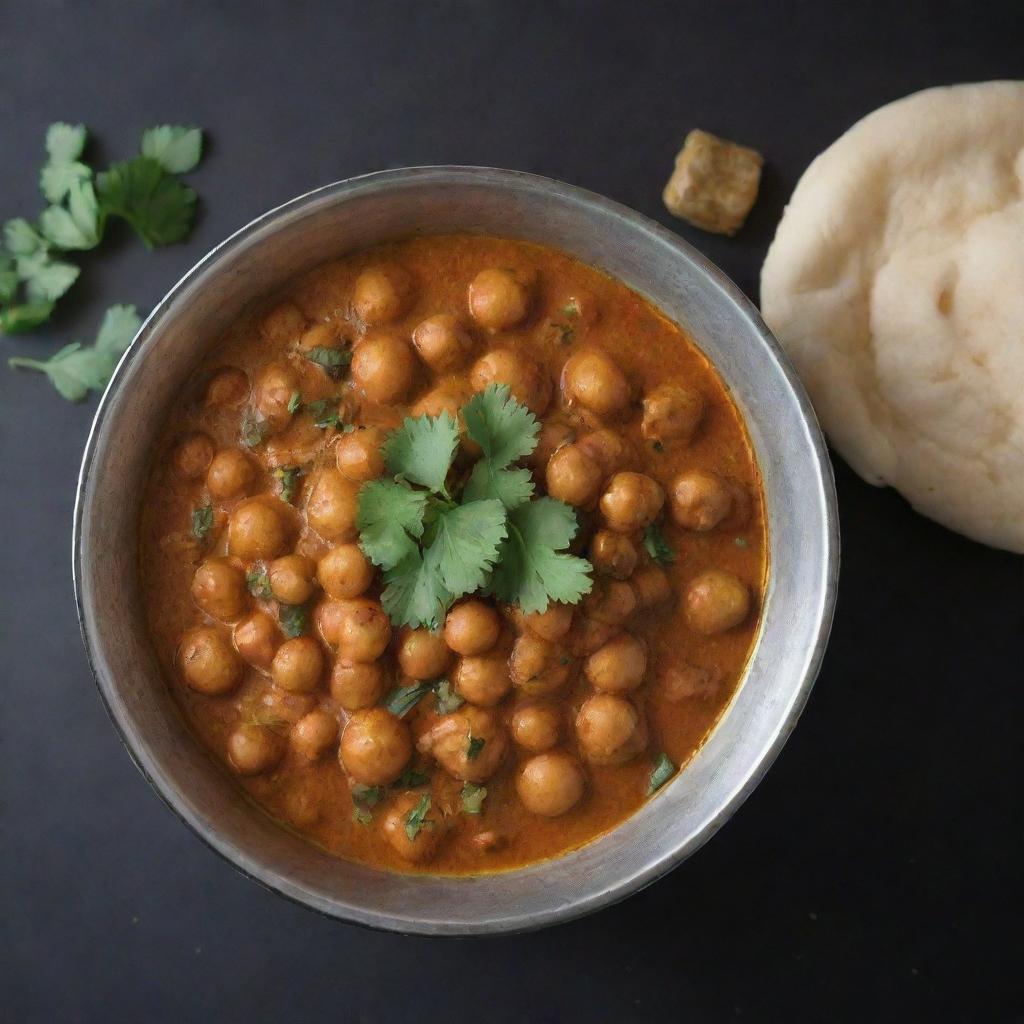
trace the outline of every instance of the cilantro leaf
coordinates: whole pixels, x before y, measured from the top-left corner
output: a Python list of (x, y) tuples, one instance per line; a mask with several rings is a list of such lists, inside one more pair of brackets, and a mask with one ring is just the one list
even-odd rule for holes
[(651, 523), (644, 531), (643, 545), (646, 551), (656, 563), (663, 566), (673, 563), (676, 558), (676, 553), (664, 535), (659, 525)]
[(409, 625), (415, 629), (423, 625), (436, 630), (453, 599), (440, 580), (437, 549), (431, 548), (424, 555), (414, 546), (411, 551), (393, 568), (384, 572), (385, 588), (381, 595), (382, 606), (395, 625)]
[(454, 599), (471, 592), (482, 586), (497, 557), (499, 545), (507, 536), (505, 507), (494, 498), (466, 503), (440, 513), (434, 525), (434, 536), (429, 553), (437, 552), (438, 573), (445, 588)]
[(577, 530), (575, 512), (564, 503), (545, 497), (527, 503), (509, 513), (508, 536), (501, 548), (490, 586), (491, 591), (502, 600), (518, 605), (525, 614), (544, 611), (551, 601), (574, 604), (593, 587), (589, 574), (593, 568), (587, 560), (562, 552), (571, 541)]
[(12, 255), (19, 256), (29, 255), (39, 250), (48, 248), (48, 244), (44, 237), (25, 218), (13, 218), (4, 224), (4, 240), (6, 248)]
[(183, 126), (163, 125), (151, 127), (142, 133), (140, 148), (142, 155), (155, 161), (166, 171), (173, 174), (185, 173), (195, 168), (201, 158), (202, 146), (202, 133), (199, 128)]
[(436, 699), (435, 709), (439, 715), (450, 714), (462, 706), (465, 702), (464, 698), (456, 692), (448, 679), (441, 679), (434, 684)]
[(458, 444), (459, 433), (456, 421), (447, 411), (437, 417), (423, 416), (405, 419), (400, 427), (388, 435), (383, 448), (389, 472), (424, 486), (437, 493), (445, 493), (445, 481)]
[(302, 404), (301, 394), (297, 389), (291, 393), (287, 406), (288, 412), (293, 414), (298, 411)]
[(431, 807), (431, 799), (429, 795), (424, 795), (415, 808), (411, 811), (406, 820), (405, 830), (409, 841), (415, 841), (422, 828), (433, 824), (426, 817)]
[(273, 477), (280, 482), (280, 490), (279, 494), (282, 500), (288, 503), (292, 503), (297, 489), (299, 476), (303, 473), (300, 466), (276, 467), (273, 472)]
[(475, 760), (482, 751), (486, 743), (485, 738), (469, 736), (467, 743), (466, 754), (467, 760)]
[(259, 567), (246, 572), (246, 583), (248, 591), (255, 597), (266, 600), (270, 600), (273, 596), (269, 579), (269, 575), (265, 567)]
[(470, 782), (465, 782), (461, 792), (461, 804), (463, 812), (472, 815), (481, 815), (483, 808), (483, 802), (487, 795), (486, 787)]
[(530, 472), (524, 468), (512, 469), (494, 469), (489, 460), (483, 459), (476, 463), (463, 491), (462, 497), (463, 501), (475, 501), (487, 498), (497, 499), (508, 509), (514, 509), (526, 502), (534, 495), (534, 485)]
[(368, 808), (372, 808), (381, 802), (385, 796), (385, 792), (382, 786), (372, 786), (361, 783), (355, 783), (351, 789), (351, 796), (354, 804), (360, 805)]
[(329, 399), (320, 399), (306, 404), (305, 409), (312, 416), (315, 426), (322, 429), (338, 428), (342, 426), (342, 423), (338, 401)]
[(394, 481), (376, 480), (365, 483), (360, 489), (358, 496), (357, 526), (359, 530), (362, 550), (373, 563), (388, 569), (394, 568), (416, 549), (415, 539), (422, 537), (427, 495)]
[[(10, 306), (0, 309), (0, 332), (7, 334), (14, 334), (28, 331), (45, 322), (50, 316), (55, 306), (53, 301), (44, 302), (24, 303)], [(22, 365), (33, 368), (42, 368), (34, 365), (34, 361), (22, 363), (13, 363), (9, 360), (9, 365)]]
[(148, 248), (164, 245), (179, 241), (188, 233), (194, 218), (197, 197), (195, 192), (167, 173), (157, 161), (147, 156), (141, 156), (132, 160), (119, 163), (97, 176), (96, 189), (101, 207), (105, 213), (123, 218), (130, 224)]
[(80, 272), (79, 268), (67, 262), (51, 260), (45, 250), (40, 250), (30, 255), (17, 257), (15, 264), (17, 277), (26, 284), (26, 294), (30, 302), (49, 302), (57, 299), (67, 291), (78, 277)]
[(269, 429), (268, 425), (256, 412), (251, 406), (247, 406), (242, 415), (240, 423), (240, 438), (245, 447), (256, 448), (265, 441)]
[(397, 717), (403, 717), (428, 693), (432, 691), (432, 683), (420, 682), (406, 686), (394, 688), (385, 700), (385, 706), (387, 710)]
[(68, 400), (81, 401), (90, 390), (99, 391), (105, 387), (120, 357), (141, 323), (133, 306), (115, 306), (108, 309), (93, 347), (84, 347), (78, 342), (67, 345), (45, 361), (19, 357), (7, 360), (10, 367), (31, 369), (46, 373), (59, 393)]
[(87, 134), (87, 130), (83, 124), (72, 125), (64, 122), (56, 122), (47, 129), (45, 144), (46, 151), (50, 161), (55, 164), (65, 164), (78, 160), (84, 150)]
[(90, 181), (93, 171), (86, 165), (77, 161), (66, 163), (50, 163), (44, 166), (40, 173), (40, 188), (45, 198), (52, 204), (60, 203), (78, 183)]
[(84, 250), (93, 248), (99, 243), (102, 233), (103, 219), (92, 183), (87, 180), (76, 180), (70, 184), (67, 194), (67, 206), (53, 205), (44, 210), (40, 217), (40, 228), (44, 236), (57, 247), (66, 250)]
[(410, 766), (405, 769), (402, 774), (396, 782), (392, 784), (393, 788), (399, 788), (410, 789), (419, 788), (430, 783), (430, 775), (425, 771)]
[(509, 384), (491, 384), (481, 393), (474, 396), (461, 410), (468, 434), (480, 446), (493, 469), (502, 469), (531, 453), (536, 447), (540, 425), (533, 413), (512, 398)]
[(360, 805), (356, 804), (353, 809), (352, 820), (356, 823), (364, 826), (368, 826), (372, 823), (373, 819), (372, 813)]
[(206, 538), (213, 524), (213, 510), (212, 505), (208, 504), (195, 508), (191, 514), (191, 531), (194, 537), (201, 541)]
[(279, 623), (283, 632), (290, 638), (295, 638), (305, 633), (308, 625), (308, 614), (305, 605), (292, 605), (280, 604), (278, 611)]
[(353, 357), (351, 350), (346, 349), (317, 346), (306, 350), (302, 353), (306, 359), (320, 366), (331, 378), (338, 379), (342, 377), (346, 368), (350, 365)]
[(19, 284), (19, 278), (14, 261), (10, 255), (0, 248), (0, 305), (11, 302), (15, 295)]
[(666, 783), (676, 773), (677, 768), (665, 753), (660, 753), (650, 776), (647, 792), (648, 796), (652, 795)]

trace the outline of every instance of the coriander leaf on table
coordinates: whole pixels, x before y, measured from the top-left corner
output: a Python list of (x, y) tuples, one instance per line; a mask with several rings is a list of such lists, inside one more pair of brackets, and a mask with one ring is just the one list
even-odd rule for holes
[(67, 262), (51, 260), (48, 254), (43, 249), (29, 255), (17, 257), (15, 261), (17, 279), (26, 284), (26, 294), (29, 302), (46, 302), (55, 300), (65, 293), (79, 276), (79, 268)]
[(77, 161), (82, 154), (85, 146), (87, 135), (87, 130), (84, 124), (73, 125), (63, 122), (56, 122), (47, 129), (45, 144), (46, 151), (50, 161), (55, 164), (64, 164)]
[(578, 529), (573, 508), (551, 498), (545, 497), (527, 503), (509, 513), (508, 537), (501, 547), (489, 590), (500, 599), (519, 606), (525, 614), (545, 611), (550, 601), (573, 604), (592, 589), (591, 566), (588, 561), (564, 552)]
[(22, 256), (29, 255), (41, 249), (45, 250), (49, 247), (46, 240), (25, 218), (13, 218), (4, 224), (4, 243), (9, 253), (15, 256)]
[(202, 133), (199, 128), (187, 126), (162, 125), (149, 128), (142, 133), (140, 149), (143, 156), (153, 159), (166, 171), (173, 174), (181, 174), (192, 170), (200, 161), (202, 149)]
[(51, 163), (44, 166), (40, 173), (40, 189), (47, 201), (53, 204), (58, 204), (65, 198), (76, 185), (82, 182), (88, 182), (92, 176), (92, 171), (86, 164), (75, 161), (68, 163)]
[(109, 170), (98, 175), (96, 190), (103, 213), (124, 218), (133, 228), (148, 248), (179, 242), (188, 232), (194, 218), (197, 197), (195, 192), (167, 173), (157, 161), (144, 155), (112, 166)]
[(362, 549), (371, 562), (386, 569), (394, 568), (416, 549), (416, 540), (423, 535), (423, 522), (427, 501), (427, 494), (393, 481), (375, 480), (364, 484), (359, 491), (357, 521)]
[(0, 333), (7, 334), (15, 334), (31, 330), (48, 320), (55, 306), (54, 301), (10, 305), (0, 309)]
[(399, 564), (384, 573), (385, 588), (381, 595), (382, 607), (396, 625), (409, 625), (415, 629), (423, 625), (436, 630), (453, 599), (441, 581), (439, 570), (439, 552), (431, 547), (423, 556), (415, 546)]
[(15, 296), (20, 280), (18, 273), (15, 267), (15, 261), (4, 249), (0, 247), (0, 304), (5, 304), (11, 301)]
[(115, 355), (119, 358), (127, 348), (140, 328), (142, 322), (134, 305), (117, 304), (111, 307), (106, 312), (97, 335), (96, 344), (98, 349)]
[(462, 501), (475, 501), (486, 498), (496, 498), (508, 509), (513, 509), (529, 500), (534, 494), (534, 485), (530, 472), (525, 469), (494, 469), (489, 460), (483, 459), (476, 463), (462, 493)]
[(468, 434), (483, 450), (484, 456), (494, 469), (503, 469), (513, 462), (530, 454), (536, 446), (540, 426), (535, 416), (525, 407), (512, 398), (508, 384), (491, 384), (481, 393), (474, 396), (461, 410)]
[(71, 184), (67, 193), (67, 206), (55, 205), (47, 207), (40, 216), (40, 228), (45, 238), (59, 248), (67, 250), (84, 250), (94, 248), (102, 237), (103, 219), (92, 183), (87, 180), (78, 180)]
[(445, 481), (453, 460), (459, 437), (458, 424), (447, 411), (437, 417), (423, 416), (405, 419), (400, 427), (388, 435), (384, 448), (388, 472), (424, 486), (437, 493), (445, 494)]
[(454, 599), (482, 587), (498, 555), (499, 545), (507, 536), (505, 508), (499, 500), (486, 499), (466, 503), (440, 513), (433, 527), (434, 536), (429, 549), (431, 553), (437, 551), (438, 572), (444, 587)]

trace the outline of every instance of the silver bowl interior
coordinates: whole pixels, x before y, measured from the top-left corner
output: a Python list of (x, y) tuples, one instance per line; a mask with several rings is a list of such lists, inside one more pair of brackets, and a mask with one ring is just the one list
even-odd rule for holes
[[(749, 301), (701, 255), (658, 225), (602, 197), (539, 176), (482, 168), (437, 167), (388, 171), (331, 185), (287, 203), (240, 230), (191, 270), (155, 309), (121, 362), (98, 410), (83, 462), (76, 510), (74, 554), (76, 589), (85, 644), (104, 700), (129, 752), (165, 802), (212, 847), (253, 879), (310, 907), (349, 921), (407, 932), (434, 934), (492, 933), (533, 928), (580, 916), (624, 897), (683, 861), (713, 834), (757, 784), (791, 731), (813, 684), (830, 628), (838, 564), (837, 520), (830, 466), (813, 413), (790, 367)], [(348, 251), (411, 234), (464, 231), (519, 238), (556, 246), (615, 276), (644, 295), (685, 328), (720, 370), (748, 424), (766, 490), (771, 568), (756, 647), (739, 691), (716, 729), (685, 771), (621, 827), (568, 856), (517, 871), (470, 878), (389, 874), (335, 859), (291, 834), (257, 811), (189, 734), (156, 665), (141, 614), (137, 578), (137, 520), (148, 460), (166, 411), (202, 354), (249, 304), (275, 290), (293, 276)]]

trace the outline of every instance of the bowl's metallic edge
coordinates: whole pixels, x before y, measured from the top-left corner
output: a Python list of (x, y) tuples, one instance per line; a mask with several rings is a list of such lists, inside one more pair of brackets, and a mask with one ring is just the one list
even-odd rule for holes
[[(154, 307), (119, 362), (100, 401), (86, 443), (77, 484), (72, 533), (72, 571), (78, 619), (89, 665), (106, 711), (130, 758), (167, 807), (215, 852), (246, 877), (280, 896), (330, 917), (367, 927), (409, 934), (435, 935), (516, 934), (574, 920), (616, 903), (659, 879), (703, 846), (735, 812), (757, 786), (778, 755), (798, 721), (820, 669), (832, 627), (838, 584), (840, 553), (838, 512), (832, 467), (814, 410), (793, 366), (751, 302), (727, 276), (691, 245), (649, 218), (593, 192), (538, 175), (495, 168), (439, 165), (380, 171), (325, 185), (286, 202), (245, 224), (195, 263)], [(480, 929), (442, 927), (435, 921), (400, 920), (384, 914), (345, 913), (313, 904), (279, 886), (274, 879), (245, 868), (229, 849), (186, 817), (152, 777), (122, 729), (103, 691), (85, 619), (82, 585), (82, 535), (85, 489), (96, 454), (97, 440), (113, 396), (153, 322), (206, 265), (281, 214), (329, 192), (343, 193), (368, 184), (400, 183), (425, 174), (448, 173), (505, 179), (506, 184), (528, 180), (623, 217), (657, 236), (712, 279), (748, 319), (774, 357), (793, 394), (806, 423), (821, 482), (816, 494), (825, 527), (822, 603), (816, 641), (806, 653), (802, 681), (787, 715), (779, 724), (772, 743), (764, 749), (754, 769), (701, 831), (667, 856), (624, 879), (613, 889), (531, 919), (513, 917), (483, 925)]]

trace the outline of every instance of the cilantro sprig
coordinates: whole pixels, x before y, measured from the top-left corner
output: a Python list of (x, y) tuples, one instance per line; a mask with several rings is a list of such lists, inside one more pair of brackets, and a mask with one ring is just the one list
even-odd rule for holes
[(591, 589), (590, 563), (564, 551), (578, 530), (574, 509), (551, 498), (536, 499), (528, 471), (513, 465), (535, 449), (539, 427), (536, 417), (512, 398), (508, 385), (491, 385), (460, 410), (468, 435), (484, 453), (459, 489), (452, 469), (459, 443), (459, 425), (449, 413), (409, 418), (386, 438), (384, 448), (387, 470), (391, 477), (364, 484), (359, 493), (358, 526), (363, 553), (383, 571), (385, 587), (380, 600), (394, 624), (437, 628), (451, 604), (463, 595), (480, 590), (521, 606), (525, 612), (542, 611), (551, 600), (574, 604)]

